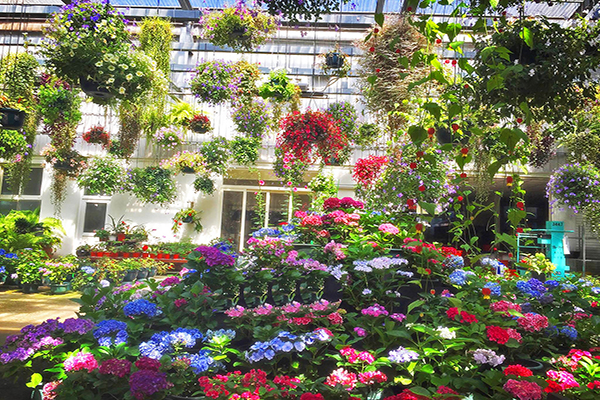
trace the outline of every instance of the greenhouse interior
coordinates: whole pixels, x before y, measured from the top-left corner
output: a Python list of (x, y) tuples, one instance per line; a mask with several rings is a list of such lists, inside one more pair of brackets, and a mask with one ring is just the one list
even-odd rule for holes
[(0, 400), (240, 400), (283, 399), (310, 400), (519, 400), (600, 399), (600, 1), (466, 0), (0, 0)]

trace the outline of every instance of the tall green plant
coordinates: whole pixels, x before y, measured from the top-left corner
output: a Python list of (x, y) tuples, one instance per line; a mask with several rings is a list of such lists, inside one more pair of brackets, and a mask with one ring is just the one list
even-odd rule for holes
[(39, 208), (33, 211), (25, 210), (21, 211), (13, 210), (6, 216), (0, 216), (0, 247), (9, 251), (14, 251), (27, 248), (42, 249), (47, 246), (56, 247), (62, 243), (62, 238), (66, 233), (59, 219), (49, 217), (40, 220), (39, 213)]
[(139, 38), (140, 44), (139, 48), (152, 58), (154, 59), (159, 70), (161, 70), (167, 78), (170, 74), (170, 56), (171, 44), (173, 37), (171, 24), (169, 20), (158, 17), (150, 17), (144, 19), (141, 25)]

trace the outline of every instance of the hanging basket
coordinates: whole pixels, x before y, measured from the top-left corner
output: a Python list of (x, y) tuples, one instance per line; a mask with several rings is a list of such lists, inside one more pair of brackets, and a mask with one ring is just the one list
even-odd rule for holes
[(345, 61), (343, 56), (338, 52), (331, 52), (326, 54), (325, 60), (326, 64), (329, 68), (338, 69), (343, 67)]
[(188, 216), (184, 217), (181, 221), (184, 223), (192, 223), (194, 220), (192, 216)]
[(192, 131), (199, 134), (203, 134), (207, 133), (210, 129), (210, 128), (198, 126), (193, 126), (192, 129)]
[(58, 162), (54, 163), (53, 168), (56, 170), (67, 171), (71, 171), (75, 170), (75, 167), (72, 166), (71, 161), (72, 160), (66, 160), (64, 161), (56, 161)]
[(0, 108), (1, 117), (0, 121), (1, 129), (16, 130), (22, 128), (25, 120), (26, 115), (25, 111), (20, 110), (11, 108)]
[(114, 97), (114, 94), (110, 93), (106, 88), (101, 87), (95, 82), (86, 78), (87, 77), (80, 76), (80, 85), (83, 92), (87, 95), (94, 98), (102, 100), (108, 100)]
[(196, 172), (193, 168), (185, 166), (187, 167), (181, 167), (181, 172), (184, 174), (194, 174)]

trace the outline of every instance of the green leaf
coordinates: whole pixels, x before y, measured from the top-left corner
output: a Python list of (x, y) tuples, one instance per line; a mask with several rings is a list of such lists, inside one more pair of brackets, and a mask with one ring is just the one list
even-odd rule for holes
[(414, 393), (415, 394), (423, 396), (430, 396), (431, 394), (428, 390), (422, 387), (418, 386), (415, 386), (410, 388), (410, 391)]
[(460, 104), (454, 103), (448, 107), (448, 118), (451, 119), (455, 116), (459, 114), (462, 110), (462, 106)]
[(425, 303), (425, 301), (423, 300), (418, 300), (409, 304), (407, 308), (407, 316), (414, 308), (419, 307)]
[(428, 364), (426, 364), (420, 367), (420, 371), (421, 371), (428, 374), (432, 374), (434, 373), (434, 369), (432, 365)]
[(432, 102), (426, 102), (422, 107), (426, 110), (438, 120), (440, 119), (442, 110), (440, 106), (436, 103)]
[(504, 77), (500, 75), (492, 75), (490, 79), (487, 82), (486, 87), (488, 92), (492, 92), (494, 90), (499, 89), (504, 87)]
[(409, 135), (414, 144), (419, 144), (423, 142), (428, 136), (427, 132), (423, 127), (415, 125), (413, 125), (409, 127), (408, 132)]
[(376, 75), (372, 75), (367, 78), (367, 81), (372, 85), (374, 85), (376, 83), (377, 77)]
[(527, 27), (523, 27), (522, 31), (519, 34), (519, 35), (527, 45), (531, 48), (533, 48), (533, 32)]
[(488, 173), (492, 176), (494, 176), (500, 169), (504, 164), (503, 162), (499, 161), (495, 161), (494, 163), (490, 164), (490, 166), (488, 168)]
[(374, 17), (376, 23), (381, 27), (383, 26), (384, 22), (384, 18), (385, 18), (383, 13), (376, 13)]
[(426, 211), (429, 215), (434, 216), (436, 215), (436, 204), (434, 203), (430, 203), (422, 201), (420, 203), (419, 201), (419, 206)]
[(38, 373), (35, 373), (31, 375), (30, 382), (25, 385), (30, 388), (34, 388), (38, 386), (42, 381), (43, 380), (42, 375)]
[(464, 54), (462, 47), (464, 43), (464, 41), (457, 41), (449, 43), (448, 47), (452, 50), (459, 53), (460, 55)]
[(495, 7), (496, 9), (499, 3), (499, 0), (490, 0), (490, 6), (495, 9)]

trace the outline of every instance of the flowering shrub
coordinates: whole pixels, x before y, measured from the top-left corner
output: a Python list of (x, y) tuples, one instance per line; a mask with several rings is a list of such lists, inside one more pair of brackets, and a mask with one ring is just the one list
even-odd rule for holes
[(216, 11), (205, 14), (201, 17), (200, 22), (203, 28), (202, 37), (209, 40), (209, 42), (217, 46), (228, 46), (232, 48), (236, 51), (251, 51), (260, 45), (277, 31), (277, 24), (275, 18), (266, 14), (259, 9), (248, 9), (242, 1), (236, 3), (236, 7), (229, 7)]
[(209, 118), (205, 115), (200, 115), (196, 114), (188, 121), (188, 125), (191, 130), (197, 133), (205, 133), (211, 130), (211, 123)]
[(352, 175), (356, 182), (365, 189), (371, 188), (378, 180), (384, 171), (390, 159), (386, 156), (380, 156), (370, 155), (366, 158), (358, 159), (354, 167)]
[(232, 111), (232, 118), (238, 132), (243, 133), (252, 138), (262, 139), (265, 133), (269, 131), (273, 124), (270, 107), (268, 105), (264, 100), (257, 98), (250, 101), (241, 103), (235, 106)]
[(176, 234), (183, 223), (190, 223), (194, 224), (194, 231), (198, 232), (202, 231), (203, 227), (201, 223), (201, 220), (199, 216), (197, 211), (192, 208), (187, 208), (189, 209), (184, 209), (179, 211), (173, 218), (173, 222), (172, 231)]
[(591, 165), (576, 164), (566, 164), (556, 169), (550, 178), (546, 188), (547, 196), (551, 198), (551, 205), (558, 204), (569, 208), (576, 213), (584, 211), (589, 207), (599, 202), (597, 189), (600, 183), (600, 171)]
[(172, 170), (176, 173), (202, 173), (206, 171), (205, 160), (201, 154), (197, 152), (191, 152), (184, 150), (184, 151), (175, 153), (171, 158), (160, 161), (160, 166), (165, 169)]

